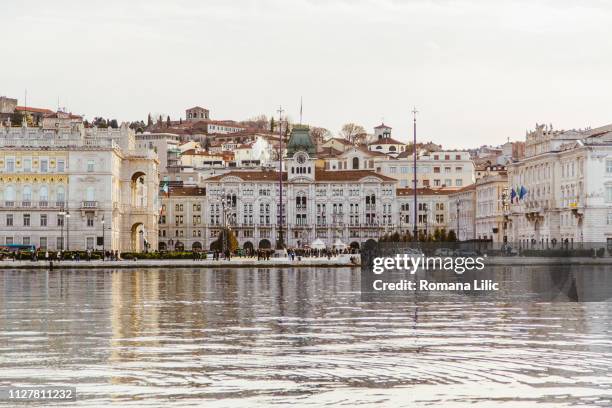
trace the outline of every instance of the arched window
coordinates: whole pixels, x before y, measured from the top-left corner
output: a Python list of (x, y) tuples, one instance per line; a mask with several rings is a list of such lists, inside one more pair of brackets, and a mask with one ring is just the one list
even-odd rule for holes
[(30, 186), (24, 186), (23, 191), (22, 197), (22, 201), (26, 201), (27, 202), (31, 201), (32, 197), (32, 191)]
[(396, 151), (396, 147), (394, 146), (390, 146), (389, 149), (389, 151), (395, 152)]
[(65, 190), (63, 186), (59, 186), (57, 189), (56, 196), (56, 201), (61, 203), (65, 202)]
[(13, 186), (7, 186), (5, 190), (5, 200), (8, 201), (14, 201), (15, 199), (15, 190)]
[(39, 192), (39, 201), (48, 201), (48, 187), (45, 185), (44, 185), (40, 187)]
[(359, 169), (359, 159), (358, 157), (354, 157), (352, 160), (352, 169)]

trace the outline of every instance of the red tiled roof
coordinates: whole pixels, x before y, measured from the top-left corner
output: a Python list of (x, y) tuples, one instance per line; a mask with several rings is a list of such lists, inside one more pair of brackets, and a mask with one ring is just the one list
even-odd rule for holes
[(17, 111), (23, 111), (35, 113), (41, 113), (45, 114), (52, 113), (50, 114), (56, 113), (53, 111), (48, 109), (42, 108), (28, 107), (20, 106), (16, 106), (15, 109)]
[[(330, 171), (315, 169), (315, 182), (346, 181), (350, 181), (357, 182), (366, 177), (374, 177), (379, 179), (384, 182), (396, 182), (397, 180), (393, 178), (379, 174), (369, 170), (356, 170)], [(233, 171), (206, 179), (206, 181), (219, 181), (225, 177), (237, 177), (245, 181), (269, 181), (273, 182), (279, 180), (279, 175), (277, 171), (267, 171)], [(283, 171), (282, 180), (287, 182), (287, 173)]]
[(387, 128), (391, 129), (391, 127), (386, 125), (383, 122), (382, 124), (375, 127), (375, 129), (383, 128)]
[(375, 177), (381, 179), (381, 181), (389, 181), (396, 182), (397, 180), (393, 178), (379, 174), (373, 171), (369, 170), (351, 170), (333, 171), (329, 171), (317, 169), (315, 173), (315, 181), (319, 182), (322, 181), (353, 181), (357, 182), (366, 177)]
[[(446, 188), (435, 189), (429, 188), (417, 188), (417, 196), (422, 195), (448, 195), (459, 191), (458, 189)], [(398, 188), (396, 191), (398, 197), (405, 196), (414, 196), (414, 190), (409, 188)]]
[(401, 142), (389, 137), (390, 138), (383, 138), (370, 143), (369, 145), (386, 145), (390, 144), (405, 145), (405, 143)]
[(161, 193), (162, 198), (170, 198), (173, 196), (205, 196), (206, 192), (205, 188), (197, 187), (169, 187), (169, 194)]

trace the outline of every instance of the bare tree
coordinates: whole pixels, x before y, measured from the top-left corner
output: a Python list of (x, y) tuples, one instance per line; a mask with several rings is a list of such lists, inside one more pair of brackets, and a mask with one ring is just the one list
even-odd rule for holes
[(340, 136), (345, 139), (354, 144), (357, 140), (358, 136), (366, 133), (365, 129), (361, 126), (354, 123), (348, 123), (343, 125), (340, 132)]
[(326, 140), (332, 137), (332, 136), (331, 132), (327, 129), (322, 127), (312, 127), (310, 130), (311, 135), (314, 140), (316, 144), (322, 143)]

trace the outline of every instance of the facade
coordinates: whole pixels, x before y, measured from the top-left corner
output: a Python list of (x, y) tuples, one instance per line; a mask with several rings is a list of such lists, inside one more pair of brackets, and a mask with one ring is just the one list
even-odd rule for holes
[(59, 250), (110, 249), (119, 251), (142, 250), (146, 241), (153, 247), (157, 247), (158, 159), (152, 151), (136, 149), (134, 134), (125, 123), (118, 129), (84, 128), (82, 123), (69, 129), (15, 128), (0, 127), (0, 245), (32, 245), (42, 249)]
[(406, 144), (396, 140), (391, 137), (391, 128), (383, 123), (375, 128), (374, 141), (368, 144), (368, 149), (372, 151), (390, 155), (394, 157), (406, 150)]
[[(474, 166), (468, 151), (441, 151), (437, 152), (424, 152), (417, 157), (417, 188), (453, 188), (458, 189), (474, 183)], [(402, 154), (398, 155), (397, 159), (391, 160), (380, 158), (374, 161), (375, 171), (386, 176), (396, 178), (400, 188), (413, 188), (414, 169), (413, 156), (409, 151)]]
[[(444, 230), (448, 232), (453, 229), (453, 225), (449, 225), (449, 194), (454, 191), (450, 189), (435, 189), (421, 188), (417, 190), (417, 229), (419, 233), (426, 237), (434, 234), (436, 230)], [(398, 223), (395, 225), (400, 233), (404, 233), (408, 232), (413, 235), (414, 227), (414, 189), (398, 188), (396, 191), (399, 214)]]
[(198, 121), (209, 120), (210, 119), (209, 115), (210, 113), (208, 109), (203, 108), (199, 106), (197, 106), (192, 108), (186, 109), (185, 114), (186, 120), (189, 122), (194, 122)]
[(448, 195), (449, 199), (448, 205), (449, 209), (449, 228), (455, 230), (459, 241), (476, 240), (476, 221), (475, 217), (476, 209), (476, 185), (472, 184), (461, 189), (454, 191)]
[(523, 188), (523, 195), (512, 200), (508, 214), (511, 224), (512, 240), (526, 244), (548, 245), (563, 241), (571, 243), (580, 242), (612, 242), (612, 125), (592, 129), (563, 131), (553, 130), (552, 126), (536, 125), (536, 129), (527, 134), (524, 159), (509, 165), (509, 188), (516, 190)]
[[(282, 227), (284, 244), (290, 247), (305, 247), (317, 238), (322, 240), (330, 247), (339, 242), (357, 247), (369, 239), (377, 239), (394, 228), (397, 223), (397, 213), (395, 205), (395, 180), (366, 170), (328, 171), (315, 167), (316, 151), (307, 127), (295, 126), (287, 147), (287, 156), (284, 163), (286, 172), (281, 173), (271, 170), (237, 170), (203, 180), (201, 187), (205, 188), (205, 195), (198, 198), (202, 205), (195, 213), (184, 214), (177, 226), (193, 234), (194, 229), (203, 248), (209, 248), (225, 224), (233, 229), (242, 248), (274, 248), (280, 236), (279, 232)], [(165, 236), (161, 233), (160, 241), (161, 247), (173, 249), (170, 244), (170, 228), (176, 228), (176, 213), (174, 219), (165, 219), (166, 224), (160, 224), (160, 229), (167, 231)], [(188, 196), (182, 208), (193, 211), (193, 196)], [(162, 195), (162, 205), (176, 209), (176, 203)], [(282, 177), (282, 213), (279, 203), (280, 195), (279, 177)], [(194, 219), (202, 222), (195, 228)]]
[(475, 234), (477, 239), (482, 240), (490, 240), (494, 242), (508, 242), (508, 227), (506, 215), (508, 208), (508, 177), (505, 171), (497, 172), (499, 173), (487, 175), (478, 180), (475, 185), (475, 196), (476, 200), (475, 211)]

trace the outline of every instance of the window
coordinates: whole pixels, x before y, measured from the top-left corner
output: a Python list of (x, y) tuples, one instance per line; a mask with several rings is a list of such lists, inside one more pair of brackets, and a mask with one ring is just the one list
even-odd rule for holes
[(6, 219), (6, 225), (9, 226), (13, 226), (13, 214), (7, 214)]
[(59, 250), (63, 250), (64, 248), (63, 241), (63, 237), (57, 237), (56, 240), (56, 249)]
[(23, 245), (30, 245), (31, 242), (30, 237), (23, 237), (22, 240)]
[(86, 244), (87, 245), (87, 249), (91, 249), (90, 250), (94, 249), (94, 237), (87, 237)]
[(456, 179), (455, 182), (455, 186), (462, 186), (462, 179)]
[(449, 187), (452, 186), (452, 179), (445, 179), (445, 183), (444, 181), (445, 186)]
[(94, 219), (93, 214), (87, 214), (87, 227), (93, 227), (94, 225)]
[(32, 191), (30, 186), (25, 186), (23, 190), (23, 195), (22, 197), (24, 202), (30, 202), (32, 198)]
[(46, 159), (41, 159), (40, 164), (40, 171), (44, 173), (47, 173), (48, 171), (48, 160)]
[(606, 201), (608, 202), (612, 202), (612, 186), (606, 186)]
[(8, 245), (12, 245), (14, 242), (13, 237), (6, 237), (6, 244)]
[(40, 226), (47, 226), (48, 219), (46, 214), (41, 214), (40, 217)]
[(24, 172), (31, 172), (32, 168), (31, 166), (32, 162), (31, 159), (28, 158), (23, 160), (23, 164)]
[(95, 198), (94, 187), (90, 186), (86, 188), (86, 201), (95, 201)]
[(607, 159), (606, 162), (606, 172), (608, 175), (612, 175), (612, 159)]
[(440, 173), (440, 167), (433, 167), (433, 172), (436, 173)]
[(58, 160), (57, 163), (57, 171), (60, 172), (64, 172), (65, 170), (65, 161), (63, 160)]
[(45, 237), (40, 237), (39, 240), (39, 246), (41, 250), (46, 250), (47, 248), (47, 238)]
[(15, 162), (14, 158), (7, 158), (6, 161), (6, 168), (7, 172), (14, 172), (15, 170)]
[(23, 217), (23, 226), (30, 226), (30, 214), (24, 214)]
[(48, 200), (48, 190), (47, 186), (44, 186), (44, 185), (40, 187), (39, 192), (39, 201), (47, 202)]
[(95, 165), (95, 161), (90, 159), (90, 160), (87, 161), (87, 172), (94, 172)]
[(65, 201), (65, 190), (63, 186), (59, 186), (61, 187), (58, 187), (56, 195), (57, 202), (62, 203)]

